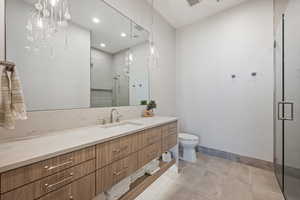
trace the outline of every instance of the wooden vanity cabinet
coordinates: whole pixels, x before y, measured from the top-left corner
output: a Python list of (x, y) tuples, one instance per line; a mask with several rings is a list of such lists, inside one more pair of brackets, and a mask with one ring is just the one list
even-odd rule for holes
[[(111, 188), (111, 187), (130, 175), (154, 159), (160, 157), (164, 151), (168, 150), (177, 144), (177, 122), (145, 130), (140, 132), (114, 139), (110, 141), (52, 158), (23, 167), (12, 170), (1, 174), (1, 200), (90, 200), (98, 194)], [(140, 192), (144, 190), (143, 186)]]

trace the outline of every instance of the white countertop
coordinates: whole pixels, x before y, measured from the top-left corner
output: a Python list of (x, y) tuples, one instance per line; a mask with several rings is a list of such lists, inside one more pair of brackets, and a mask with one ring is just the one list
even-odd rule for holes
[(108, 141), (109, 140), (135, 133), (149, 128), (172, 122), (177, 120), (177, 118), (169, 117), (153, 117), (149, 118), (141, 118), (125, 121), (128, 122), (138, 123), (141, 125), (129, 127), (127, 126), (122, 127), (104, 128), (99, 125), (97, 126), (93, 126), (54, 132), (53, 134), (36, 138), (0, 144), (0, 173), (31, 164), (37, 162), (48, 159), (52, 157), (64, 154), (87, 147)]

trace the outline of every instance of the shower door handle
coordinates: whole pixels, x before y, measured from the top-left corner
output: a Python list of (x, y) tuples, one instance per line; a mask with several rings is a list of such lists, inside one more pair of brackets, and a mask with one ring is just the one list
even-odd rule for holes
[[(293, 121), (294, 119), (294, 103), (292, 102), (278, 102), (278, 120), (282, 120)], [(282, 108), (285, 108), (286, 105), (289, 105), (290, 107), (290, 117), (286, 117), (285, 114), (287, 112), (281, 113), (284, 109), (285, 112), (287, 110)]]

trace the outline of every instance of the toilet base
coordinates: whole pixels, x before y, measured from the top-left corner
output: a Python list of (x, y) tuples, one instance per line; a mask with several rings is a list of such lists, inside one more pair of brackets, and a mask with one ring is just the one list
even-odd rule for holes
[(189, 162), (195, 163), (197, 160), (196, 152), (195, 148), (187, 148), (185, 147), (181, 150), (183, 150), (183, 155), (179, 158), (182, 160)]

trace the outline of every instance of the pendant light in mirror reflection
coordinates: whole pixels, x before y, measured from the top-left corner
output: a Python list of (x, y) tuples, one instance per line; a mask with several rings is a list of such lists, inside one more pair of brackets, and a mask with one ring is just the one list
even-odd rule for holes
[[(34, 48), (38, 48), (41, 46), (47, 46), (48, 40), (54, 36), (59, 30), (66, 30), (66, 27), (68, 27), (68, 24), (71, 19), (71, 15), (69, 7), (69, 4), (68, 0), (39, 0), (33, 4), (33, 8), (27, 21), (26, 27), (27, 35), (27, 39), (30, 45), (25, 48), (29, 50)], [(67, 38), (65, 41), (67, 46)], [(34, 46), (32, 48), (29, 46)]]
[(154, 68), (158, 67), (158, 65), (159, 53), (157, 48), (155, 44), (154, 37), (154, 5), (154, 0), (152, 0), (152, 6), (151, 23), (151, 27), (149, 41), (149, 66), (150, 68)]

